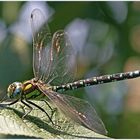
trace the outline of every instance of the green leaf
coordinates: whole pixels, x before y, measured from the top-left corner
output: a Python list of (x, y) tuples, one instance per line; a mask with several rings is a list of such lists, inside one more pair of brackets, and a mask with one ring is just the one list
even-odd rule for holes
[[(46, 114), (40, 110), (34, 107), (32, 111), (23, 119), (22, 118), (22, 117), (25, 113), (29, 111), (29, 108), (24, 105), (23, 103), (19, 102), (15, 104), (10, 106), (4, 106), (0, 105), (0, 134), (2, 135), (21, 136), (25, 136), (39, 138), (107, 138), (107, 137), (96, 133), (75, 122), (69, 118), (68, 118), (57, 109), (55, 107), (55, 111), (53, 115), (52, 120), (55, 124), (56, 125), (52, 125), (48, 118)], [(34, 101), (34, 103), (46, 110), (49, 115), (51, 116), (52, 110), (47, 106), (45, 102), (41, 101)], [(53, 107), (54, 108), (53, 104), (48, 103)]]

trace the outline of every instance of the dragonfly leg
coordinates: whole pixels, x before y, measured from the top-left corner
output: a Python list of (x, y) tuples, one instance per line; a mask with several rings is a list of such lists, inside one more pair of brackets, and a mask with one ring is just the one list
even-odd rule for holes
[(26, 99), (26, 103), (27, 102), (32, 105), (36, 107), (46, 114), (53, 126), (54, 125), (55, 125), (53, 121), (52, 120), (52, 119), (44, 109), (32, 102)]
[(51, 112), (51, 114), (50, 118), (52, 119), (53, 116), (57, 109), (58, 108), (52, 108), (47, 101), (43, 99), (42, 101), (44, 101), (46, 105), (50, 108)]
[(29, 108), (29, 111), (25, 113), (22, 117), (23, 120), (33, 109), (32, 107), (22, 100), (21, 101), (22, 103)]
[(16, 100), (13, 101), (13, 102), (6, 104), (0, 104), (0, 105), (5, 106), (9, 105), (7, 106), (9, 106), (14, 104), (20, 100), (18, 99)]
[(9, 106), (14, 104), (20, 100), (18, 99), (6, 105), (10, 105)]

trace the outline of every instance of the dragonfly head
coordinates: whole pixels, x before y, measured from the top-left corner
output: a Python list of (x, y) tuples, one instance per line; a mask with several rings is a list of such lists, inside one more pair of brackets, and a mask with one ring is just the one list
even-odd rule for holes
[(24, 87), (22, 83), (20, 82), (15, 82), (11, 84), (10, 84), (7, 90), (7, 96), (10, 98), (19, 98), (23, 90), (23, 86)]

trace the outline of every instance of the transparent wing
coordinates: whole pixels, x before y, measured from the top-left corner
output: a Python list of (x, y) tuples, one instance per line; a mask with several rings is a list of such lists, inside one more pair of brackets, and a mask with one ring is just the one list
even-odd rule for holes
[(45, 70), (48, 70), (49, 66), (51, 63), (51, 55), (50, 57), (51, 51), (51, 34), (48, 26), (46, 20), (45, 16), (43, 15), (39, 9), (34, 9), (31, 14), (31, 26), (33, 37), (33, 70), (35, 78), (40, 79), (43, 77)]
[(55, 85), (63, 84), (69, 82), (73, 80), (75, 76), (74, 76), (76, 69), (76, 54), (73, 49), (71, 45), (70, 41), (66, 33), (62, 30), (56, 31), (51, 39), (51, 36), (50, 31), (46, 22), (45, 18), (39, 9), (35, 9), (31, 14), (31, 24), (33, 36), (33, 68), (34, 74), (36, 78), (48, 83), (52, 83), (50, 84)]
[(66, 33), (62, 30), (58, 30), (60, 31), (55, 32), (52, 39), (52, 52), (51, 56), (52, 60), (52, 65), (49, 70), (50, 71), (46, 71), (45, 75), (43, 80), (46, 81), (46, 80), (53, 85), (58, 85), (63, 84), (68, 82), (73, 81), (74, 78), (76, 73), (76, 54), (73, 48), (72, 47), (71, 43), (68, 37), (67, 33)]
[(53, 103), (66, 115), (77, 122), (80, 123), (90, 129), (94, 131), (95, 132), (102, 134), (107, 134), (107, 132), (104, 125), (102, 121), (97, 114), (95, 110), (89, 103), (85, 101), (71, 96), (60, 94), (59, 94), (56, 92), (51, 91), (47, 90), (46, 89), (45, 85), (38, 85), (39, 88), (52, 102)]

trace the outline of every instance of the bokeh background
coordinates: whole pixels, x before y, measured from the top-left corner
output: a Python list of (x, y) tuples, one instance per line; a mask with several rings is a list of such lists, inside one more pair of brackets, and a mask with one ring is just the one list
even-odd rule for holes
[[(81, 79), (89, 77), (136, 70), (140, 69), (140, 2), (115, 2), (107, 1), (105, 2), (0, 2), (0, 93), (0, 98), (2, 99), (6, 93), (6, 89), (9, 84), (14, 81), (23, 81), (33, 77), (32, 64), (32, 39), (30, 23), (30, 13), (35, 8), (41, 9), (46, 15), (48, 19), (48, 23), (52, 33), (59, 29), (65, 29), (68, 33), (73, 46), (78, 53), (77, 61), (78, 69), (75, 79)], [(89, 87), (73, 91), (70, 94), (89, 101), (95, 108), (102, 119), (108, 131), (108, 136), (114, 138), (140, 138), (140, 78), (135, 79)]]

